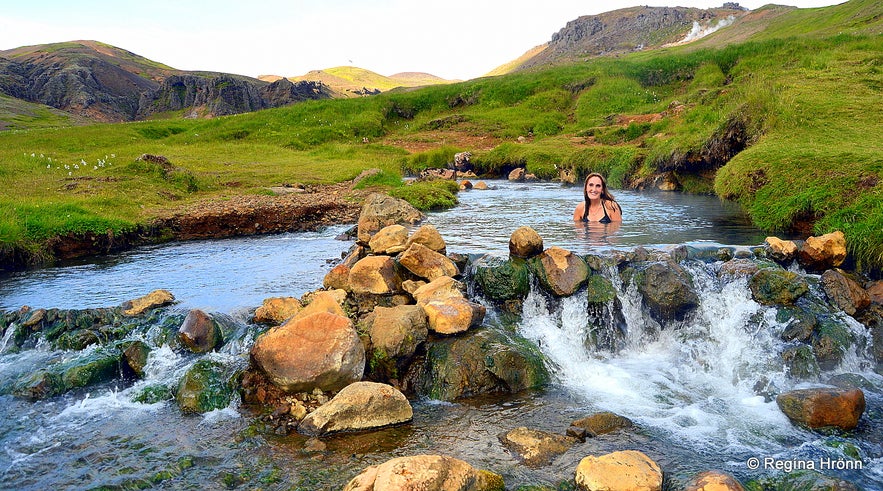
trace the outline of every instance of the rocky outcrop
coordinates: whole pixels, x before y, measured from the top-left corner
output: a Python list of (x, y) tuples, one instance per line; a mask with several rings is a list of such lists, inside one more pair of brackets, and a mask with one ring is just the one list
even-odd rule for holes
[(777, 404), (790, 420), (796, 424), (813, 429), (832, 427), (847, 430), (855, 429), (865, 408), (865, 402), (864, 393), (859, 389), (818, 388), (795, 390), (780, 394), (776, 399)]
[(403, 394), (389, 385), (371, 382), (356, 382), (345, 387), (328, 402), (306, 416), (297, 428), (299, 432), (309, 435), (325, 435), (338, 432), (364, 430), (384, 427), (409, 422), (413, 416), (411, 405)]
[(487, 471), (476, 469), (464, 461), (452, 457), (439, 455), (417, 455), (415, 456), (394, 458), (380, 465), (368, 467), (355, 477), (345, 486), (344, 491), (398, 491), (421, 490), (468, 491), (504, 491), (503, 476)]
[(589, 456), (582, 459), (577, 467), (575, 480), (579, 489), (587, 491), (622, 490), (662, 491), (663, 475), (658, 464), (641, 452), (632, 450), (615, 452), (597, 457)]

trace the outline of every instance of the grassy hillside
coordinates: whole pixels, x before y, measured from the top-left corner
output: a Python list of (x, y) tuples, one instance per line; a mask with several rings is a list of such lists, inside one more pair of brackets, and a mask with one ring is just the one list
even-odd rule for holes
[[(883, 73), (882, 6), (870, 0), (856, 0), (839, 6), (786, 13), (776, 17), (789, 37), (777, 38), (770, 29), (758, 30), (757, 39), (721, 48), (690, 45), (526, 73), (514, 74), (357, 99), (321, 101), (206, 121), (165, 121), (0, 133), (0, 195), (0, 241), (5, 245), (39, 249), (44, 240), (63, 233), (122, 231), (146, 222), (161, 209), (180, 206), (201, 198), (223, 199), (237, 193), (268, 193), (267, 188), (293, 182), (320, 183), (353, 178), (362, 168), (379, 167), (392, 174), (447, 162), (457, 150), (472, 150), (480, 172), (499, 172), (521, 165), (542, 177), (555, 178), (563, 167), (582, 175), (593, 170), (607, 174), (614, 186), (637, 186), (665, 172), (690, 191), (711, 192), (742, 202), (757, 224), (774, 232), (807, 222), (817, 234), (840, 228), (847, 234), (850, 249), (863, 267), (883, 266), (883, 139)], [(163, 154), (174, 164), (172, 169), (134, 161), (141, 153)], [(840, 16), (858, 27), (831, 36), (827, 19)], [(812, 15), (824, 31), (814, 35)], [(849, 12), (862, 12), (863, 21)]]

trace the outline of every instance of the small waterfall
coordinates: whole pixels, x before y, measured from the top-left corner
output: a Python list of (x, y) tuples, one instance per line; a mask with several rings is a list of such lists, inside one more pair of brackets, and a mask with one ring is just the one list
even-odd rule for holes
[[(586, 291), (561, 299), (552, 299), (534, 286), (524, 303), (521, 334), (537, 343), (547, 357), (560, 384), (583, 399), (589, 411), (612, 411), (634, 420), (659, 437), (694, 448), (713, 448), (737, 461), (753, 453), (782, 452), (807, 435), (790, 423), (774, 402), (760, 394), (759, 387), (774, 387), (780, 391), (794, 388), (798, 382), (789, 378), (780, 354), (787, 344), (778, 337), (784, 325), (776, 320), (776, 308), (762, 306), (753, 300), (745, 278), (720, 280), (713, 262), (687, 261), (682, 265), (690, 274), (701, 302), (696, 311), (683, 321), (663, 328), (644, 311), (640, 295), (633, 284), (624, 284), (613, 266), (603, 273), (615, 287), (625, 328), (621, 342), (615, 349), (595, 345), (589, 340), (591, 332)], [(854, 371), (868, 368), (862, 352), (848, 353), (836, 371)], [(866, 330), (852, 320), (854, 336), (867, 336)]]
[(0, 354), (6, 353), (5, 352), (9, 342), (14, 335), (17, 328), (17, 323), (11, 323), (7, 328), (4, 334), (2, 341), (0, 341)]

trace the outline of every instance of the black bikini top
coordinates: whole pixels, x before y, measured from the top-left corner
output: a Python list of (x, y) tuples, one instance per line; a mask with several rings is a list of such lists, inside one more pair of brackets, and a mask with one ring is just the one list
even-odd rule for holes
[[(598, 220), (598, 223), (606, 224), (612, 221), (608, 215), (606, 210), (606, 206), (604, 206), (604, 201), (602, 198), (601, 202), (602, 208), (604, 215), (601, 219)], [(582, 219), (583, 222), (589, 222), (588, 216), (589, 210), (589, 205), (587, 202), (586, 204), (584, 212)]]

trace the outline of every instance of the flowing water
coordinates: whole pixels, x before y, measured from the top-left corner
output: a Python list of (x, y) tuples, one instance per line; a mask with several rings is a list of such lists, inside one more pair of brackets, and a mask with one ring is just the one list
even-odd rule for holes
[[(0, 395), (0, 489), (134, 489), (152, 486), (168, 489), (338, 489), (363, 468), (402, 455), (443, 452), (503, 475), (509, 490), (523, 484), (555, 484), (571, 478), (581, 457), (626, 449), (641, 449), (660, 464), (672, 489), (700, 470), (721, 469), (745, 481), (775, 473), (766, 467), (850, 463), (850, 469), (822, 469), (825, 474), (851, 480), (870, 490), (883, 488), (883, 377), (872, 373), (866, 352), (867, 329), (842, 315), (858, 342), (839, 367), (825, 374), (858, 373), (865, 377), (868, 408), (857, 431), (851, 435), (824, 435), (795, 428), (775, 405), (754, 392), (758, 380), (783, 390), (804, 386), (787, 379), (778, 355), (783, 347), (774, 311), (753, 301), (744, 280), (722, 282), (716, 273), (719, 263), (685, 260), (701, 301), (696, 315), (676, 329), (661, 329), (642, 309), (633, 285), (623, 285), (614, 271), (604, 272), (615, 285), (625, 321), (625, 336), (615, 351), (584, 348), (590, 332), (586, 294), (555, 300), (533, 290), (526, 300), (519, 332), (542, 348), (556, 379), (548, 389), (505, 397), (479, 398), (454, 403), (415, 400), (413, 424), (372, 432), (328, 437), (318, 443), (296, 434), (278, 436), (255, 430), (254, 418), (236, 404), (201, 416), (183, 416), (173, 402), (139, 404), (131, 398), (143, 385), (177, 380), (196, 358), (159, 345), (151, 352), (145, 380), (95, 386), (36, 403)], [(34, 307), (81, 308), (115, 305), (160, 287), (173, 291), (182, 310), (194, 308), (225, 314), (235, 323), (245, 326), (248, 310), (270, 296), (298, 295), (321, 286), (322, 278), (351, 243), (333, 239), (348, 227), (335, 227), (322, 232), (153, 246), (108, 258), (0, 277), (0, 310)], [(460, 193), (460, 207), (428, 216), (446, 239), (449, 252), (508, 254), (508, 237), (518, 226), (529, 225), (539, 232), (545, 243), (583, 253), (643, 247), (664, 249), (680, 244), (748, 250), (767, 236), (751, 227), (736, 207), (713, 198), (666, 194), (617, 193), (626, 220), (622, 225), (578, 226), (570, 218), (580, 192), (553, 184), (516, 184), (495, 181), (493, 190)], [(602, 436), (582, 442), (544, 467), (530, 468), (518, 463), (499, 443), (498, 434), (522, 426), (563, 434), (570, 422), (596, 411), (613, 411), (634, 420), (639, 430)], [(0, 383), (69, 355), (41, 345), (17, 353), (9, 349), (11, 329), (0, 340)], [(227, 362), (245, 360), (252, 337), (245, 335), (212, 356)], [(492, 325), (504, 322), (492, 312), (486, 322)], [(761, 469), (749, 469), (751, 458), (760, 458)]]

